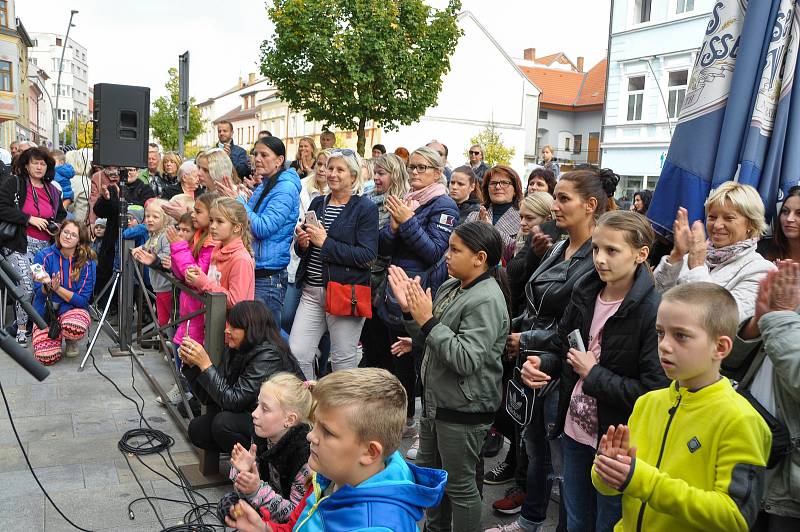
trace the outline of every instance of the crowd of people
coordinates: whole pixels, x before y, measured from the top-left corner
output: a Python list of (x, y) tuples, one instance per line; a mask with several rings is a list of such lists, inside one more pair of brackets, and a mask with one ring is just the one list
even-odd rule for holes
[[(422, 519), (428, 531), (480, 531), (483, 486), (509, 484), (504, 497), (490, 503), (497, 513), (519, 517), (485, 532), (537, 531), (545, 522), (553, 490), (560, 495), (559, 529), (571, 532), (623, 530), (753, 530), (775, 532), (800, 529), (800, 185), (789, 190), (769, 227), (759, 192), (747, 185), (728, 181), (707, 197), (704, 220), (690, 220), (685, 208), (676, 212), (672, 242), (659, 244), (646, 216), (653, 193), (637, 191), (628, 210), (615, 202), (619, 177), (608, 169), (559, 165), (550, 146), (543, 147), (541, 164), (522, 177), (512, 166), (485, 163), (482, 145), (469, 146), (464, 165), (450, 168), (448, 147), (436, 140), (412, 150), (374, 145), (369, 160), (337, 144), (334, 133), (300, 138), (292, 161), (282, 140), (264, 130), (249, 151), (232, 143), (232, 124), (220, 122), (217, 145), (188, 160), (150, 144), (146, 168), (92, 167), (90, 151), (51, 152), (38, 146), (11, 145), (12, 161), (0, 179), (0, 247), (48, 327), (40, 330), (18, 304), (14, 326), (17, 341), (45, 365), (76, 355), (89, 327), (91, 301), (117, 312), (115, 296), (106, 288), (121, 258), (117, 234), (136, 242), (131, 258), (144, 266), (145, 287), (155, 295), (157, 324), (180, 320), (169, 345), (180, 379), (159, 402), (173, 404), (189, 418), (189, 439), (199, 448), (231, 455), (233, 493), (224, 499), (226, 523), (241, 530), (415, 530)], [(197, 297), (173, 290), (170, 275), (201, 293), (222, 293), (226, 296), (225, 352), (215, 365), (204, 347), (207, 318)], [(486, 472), (483, 460), (498, 455), (507, 440), (506, 456)], [(127, 202), (128, 219), (120, 219), (121, 201)], [(400, 438), (412, 441), (403, 457)]]

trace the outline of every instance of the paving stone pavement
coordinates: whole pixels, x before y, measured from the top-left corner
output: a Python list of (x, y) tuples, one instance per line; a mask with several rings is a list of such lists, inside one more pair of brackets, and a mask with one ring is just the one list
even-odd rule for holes
[[(133, 504), (134, 520), (128, 518), (128, 505), (143, 494), (117, 444), (124, 432), (139, 426), (139, 416), (133, 403), (124, 398), (97, 372), (89, 361), (84, 372), (77, 371), (88, 342), (82, 341), (79, 358), (65, 359), (50, 367), (51, 375), (41, 384), (32, 378), (9, 357), (0, 352), (0, 378), (22, 443), (40, 480), (60, 509), (79, 526), (88, 530), (114, 532), (158, 531), (162, 529), (152, 508), (144, 500)], [(45, 498), (30, 473), (14, 436), (5, 408), (0, 408), (0, 531), (50, 532), (74, 530)], [(133, 373), (136, 391), (132, 388), (131, 361), (128, 357), (112, 357), (108, 354), (109, 340), (102, 333), (93, 352), (97, 365), (127, 395), (138, 400), (137, 391), (144, 399), (144, 415), (153, 426), (175, 438), (172, 454), (177, 465), (196, 463), (197, 457), (182, 432), (163, 408), (155, 402), (155, 395), (137, 367)], [(135, 458), (128, 458), (147, 494), (183, 500), (179, 489), (138, 463)], [(508, 485), (485, 487), (481, 528), (512, 521), (514, 517), (500, 516), (492, 511), (491, 502), (501, 497)], [(141, 359), (166, 390), (172, 381), (169, 366), (158, 353), (148, 352)], [(159, 501), (153, 503), (165, 526), (177, 525), (189, 506)], [(178, 481), (157, 455), (143, 458), (148, 465), (174, 481)], [(200, 490), (211, 501), (217, 501), (231, 486)], [(505, 454), (505, 448), (496, 458), (487, 461), (486, 472)], [(555, 530), (550, 517), (544, 531)], [(403, 443), (403, 453), (412, 442), (407, 438)]]

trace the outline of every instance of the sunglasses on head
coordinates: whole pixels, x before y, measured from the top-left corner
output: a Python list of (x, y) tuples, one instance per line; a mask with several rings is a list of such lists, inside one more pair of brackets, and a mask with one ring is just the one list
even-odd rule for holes
[(340, 156), (353, 156), (357, 153), (354, 150), (350, 149), (335, 149), (331, 151), (331, 157)]

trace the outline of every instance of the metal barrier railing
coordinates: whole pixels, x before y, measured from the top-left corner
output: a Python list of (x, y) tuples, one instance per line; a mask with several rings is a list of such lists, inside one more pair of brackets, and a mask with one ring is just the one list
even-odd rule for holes
[[(135, 355), (131, 347), (132, 342), (140, 343), (147, 338), (157, 338), (160, 345), (160, 351), (167, 356), (174, 382), (178, 387), (183, 405), (192, 420), (194, 416), (180, 382), (180, 377), (173, 359), (175, 355), (173, 345), (167, 334), (172, 328), (197, 316), (205, 314), (204, 347), (214, 365), (219, 366), (224, 349), (224, 332), (227, 308), (227, 296), (222, 293), (201, 293), (187, 286), (170, 273), (158, 273), (173, 286), (173, 298), (182, 292), (202, 302), (202, 309), (185, 315), (181, 315), (159, 327), (154, 301), (146, 290), (143, 273), (144, 266), (133, 259), (131, 251), (134, 247), (134, 240), (124, 240), (122, 254), (124, 260), (119, 315), (120, 330), (118, 343), (120, 352)], [(228, 479), (219, 476), (219, 454), (195, 448), (200, 463), (180, 467), (192, 486), (199, 487), (228, 483)], [(140, 300), (145, 304), (153, 325), (147, 333), (137, 326), (137, 334), (133, 336), (134, 320), (134, 310), (133, 299), (135, 280), (140, 284)], [(153, 374), (137, 357), (132, 357), (154, 391), (162, 398), (166, 398), (166, 392)], [(178, 426), (188, 435), (188, 422), (168, 400), (164, 406)], [(141, 323), (144, 308), (139, 304), (136, 323)]]

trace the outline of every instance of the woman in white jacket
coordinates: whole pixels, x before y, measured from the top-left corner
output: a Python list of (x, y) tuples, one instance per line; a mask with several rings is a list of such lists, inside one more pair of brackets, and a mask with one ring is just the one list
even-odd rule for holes
[(707, 240), (702, 222), (698, 220), (690, 227), (686, 209), (680, 207), (674, 225), (674, 246), (670, 255), (663, 257), (654, 272), (657, 290), (663, 292), (678, 284), (703, 281), (717, 284), (727, 289), (734, 297), (738, 305), (740, 321), (753, 315), (759, 283), (775, 266), (756, 252), (756, 245), (765, 228), (763, 203), (758, 193), (753, 187), (727, 181), (712, 193), (705, 203)]

